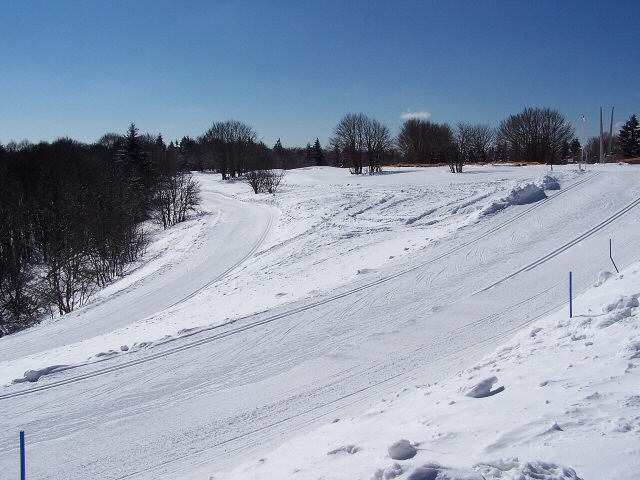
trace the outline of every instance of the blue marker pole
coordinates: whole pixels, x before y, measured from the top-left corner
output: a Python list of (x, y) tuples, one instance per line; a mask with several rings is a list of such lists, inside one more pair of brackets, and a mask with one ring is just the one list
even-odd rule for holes
[(612, 257), (612, 241), (610, 238), (610, 258), (617, 273), (619, 273), (619, 271)]
[(570, 318), (574, 317), (573, 316), (572, 301), (572, 272), (570, 272), (569, 277), (569, 291), (570, 299), (569, 297), (570, 314)]
[(25, 436), (24, 431), (20, 431), (20, 450), (21, 476), (21, 480), (26, 480), (26, 471), (25, 448)]

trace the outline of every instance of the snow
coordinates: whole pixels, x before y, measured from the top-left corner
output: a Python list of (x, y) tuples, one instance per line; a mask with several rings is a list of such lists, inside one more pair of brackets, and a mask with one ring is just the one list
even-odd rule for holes
[[(414, 460), (400, 463), (402, 473), (411, 472), (407, 478), (562, 479), (589, 478), (633, 479), (640, 470), (640, 404), (638, 370), (640, 366), (640, 319), (637, 300), (640, 289), (640, 263), (636, 263), (619, 275), (612, 275), (606, 283), (586, 291), (575, 300), (582, 313), (571, 319), (566, 308), (540, 320), (473, 366), (442, 382), (415, 386), (373, 408), (368, 414), (322, 428), (281, 447), (297, 451), (291, 444), (307, 445), (307, 454), (289, 461), (299, 469), (296, 478), (365, 478), (372, 465), (376, 466), (370, 478), (393, 478), (393, 460)], [(318, 461), (313, 454), (316, 445), (350, 440), (360, 447), (359, 459), (346, 459), (339, 475), (329, 475), (328, 467), (335, 471), (335, 466)], [(223, 478), (281, 478), (286, 475), (282, 465), (267, 456), (264, 466), (231, 474)], [(507, 387), (501, 395), (489, 397), (491, 388), (497, 380), (493, 372), (498, 372)], [(384, 439), (390, 435), (405, 435), (414, 441), (402, 440), (393, 444), (385, 455)], [(450, 464), (459, 466), (456, 472), (433, 465)], [(466, 385), (476, 379), (480, 379), (470, 392)], [(607, 318), (606, 326), (602, 326), (602, 318)], [(572, 464), (573, 469), (559, 462)]]
[(413, 445), (407, 440), (401, 439), (394, 443), (388, 447), (388, 451), (389, 457), (395, 460), (407, 460), (414, 457), (416, 455), (417, 451)]
[(501, 386), (492, 391), (492, 387), (498, 380), (496, 376), (491, 376), (493, 377), (486, 378), (477, 383), (470, 388), (465, 395), (469, 397), (476, 398), (483, 398), (491, 396), (501, 392), (505, 389)]
[[(640, 425), (638, 301), (640, 297), (639, 169), (626, 165), (594, 166), (587, 174), (572, 167), (514, 167), (503, 165), (465, 168), (465, 174), (451, 175), (446, 168), (389, 169), (381, 175), (350, 176), (346, 170), (324, 167), (290, 171), (278, 195), (254, 195), (243, 182), (223, 182), (210, 173), (197, 175), (203, 186), (203, 212), (173, 230), (152, 232), (148, 255), (126, 275), (99, 294), (91, 305), (0, 341), (0, 470), (17, 478), (18, 431), (26, 430), (29, 478), (313, 479), (390, 478), (511, 479), (636, 478), (640, 467)], [(574, 272), (574, 318), (568, 318), (568, 271)], [(610, 273), (609, 238), (620, 274)]]
[(536, 185), (543, 190), (560, 190), (560, 185), (557, 179), (548, 173), (544, 173), (537, 179)]
[[(480, 215), (488, 215), (493, 214), (509, 206), (516, 205), (525, 205), (537, 202), (547, 197), (546, 196), (543, 187), (532, 183), (528, 183), (514, 186), (505, 197), (486, 206), (480, 211)], [(544, 177), (545, 179), (550, 177)]]
[[(640, 366), (640, 320), (637, 300), (640, 289), (640, 263), (635, 263), (620, 275), (614, 275), (602, 286), (591, 288), (575, 299), (581, 313), (570, 320), (566, 308), (538, 321), (476, 364), (441, 382), (415, 386), (377, 405), (366, 414), (321, 428), (280, 448), (298, 453), (284, 462), (278, 461), (278, 451), (266, 456), (263, 465), (237, 469), (222, 478), (285, 478), (288, 466), (297, 468), (296, 478), (406, 478), (466, 479), (561, 479), (594, 478), (636, 479), (640, 467), (640, 404), (638, 370)], [(339, 467), (314, 454), (316, 445), (348, 441), (360, 446), (357, 454), (344, 460)], [(490, 396), (490, 390), (497, 380), (496, 371), (507, 386), (501, 395)], [(400, 435), (413, 439), (396, 441), (386, 450), (386, 439)], [(604, 329), (599, 325), (603, 315), (604, 311), (610, 320)], [(477, 379), (475, 387), (468, 392), (468, 383)], [(306, 445), (303, 453), (297, 445)]]

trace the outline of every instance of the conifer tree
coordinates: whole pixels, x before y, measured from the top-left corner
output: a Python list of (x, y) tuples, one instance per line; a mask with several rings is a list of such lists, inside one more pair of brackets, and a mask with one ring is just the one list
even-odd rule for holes
[(306, 166), (311, 165), (312, 163), (313, 155), (313, 151), (310, 143), (307, 143), (306, 149), (305, 152), (305, 162)]
[(618, 137), (623, 155), (627, 158), (632, 158), (640, 156), (640, 125), (635, 114), (634, 113), (621, 129), (618, 135)]
[(280, 138), (278, 138), (273, 148), (273, 151), (280, 157), (283, 155), (284, 151), (284, 149), (281, 143), (281, 142)]
[(316, 140), (314, 144), (312, 149), (313, 151), (313, 155), (315, 162), (317, 166), (322, 166), (326, 164), (323, 150), (321, 146), (318, 138), (316, 138)]
[(166, 149), (166, 145), (163, 139), (162, 134), (158, 134), (157, 139), (156, 137), (155, 145), (160, 148), (164, 150)]

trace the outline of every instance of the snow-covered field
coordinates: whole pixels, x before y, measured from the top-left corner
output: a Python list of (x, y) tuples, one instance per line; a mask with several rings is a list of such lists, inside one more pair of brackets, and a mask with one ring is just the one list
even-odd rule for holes
[[(636, 312), (640, 274), (640, 168), (606, 164), (579, 173), (575, 166), (553, 168), (502, 166), (467, 167), (460, 176), (443, 169), (389, 169), (378, 175), (352, 177), (345, 169), (315, 168), (287, 172), (286, 184), (276, 196), (255, 196), (243, 182), (221, 182), (218, 175), (198, 175), (203, 187), (203, 213), (168, 232), (155, 231), (146, 258), (85, 308), (0, 341), (0, 471), (10, 479), (18, 476), (18, 431), (26, 430), (29, 478), (412, 478), (572, 478), (573, 470), (582, 478), (637, 478), (640, 437), (640, 384), (635, 367), (640, 359)], [(574, 272), (574, 319), (568, 320), (568, 271)], [(609, 257), (609, 238), (621, 276), (600, 274), (614, 269)], [(492, 385), (505, 390), (486, 396)], [(391, 459), (408, 453), (416, 455), (406, 460)], [(478, 398), (464, 395), (475, 387)]]

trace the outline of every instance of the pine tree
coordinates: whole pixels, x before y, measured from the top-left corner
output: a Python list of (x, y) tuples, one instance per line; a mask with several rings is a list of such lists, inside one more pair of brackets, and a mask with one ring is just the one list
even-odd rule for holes
[(564, 141), (562, 145), (561, 156), (561, 161), (562, 163), (566, 163), (566, 159), (570, 156), (570, 145), (568, 141)]
[(323, 166), (326, 164), (323, 150), (321, 146), (318, 138), (316, 138), (316, 140), (314, 144), (312, 149), (313, 151), (313, 156), (315, 160), (316, 165), (319, 166)]
[(278, 138), (273, 148), (273, 151), (280, 157), (282, 157), (284, 150), (283, 146), (282, 146), (280, 138)]
[(157, 139), (156, 137), (155, 145), (160, 148), (164, 150), (166, 149), (166, 147), (165, 143), (161, 134), (158, 134)]
[(305, 162), (306, 166), (308, 166), (312, 164), (313, 154), (312, 148), (310, 143), (307, 143), (305, 154)]
[(577, 161), (581, 160), (581, 148), (582, 148), (578, 138), (574, 138), (572, 141), (570, 146), (571, 156), (574, 162)]
[(634, 113), (621, 129), (618, 136), (623, 155), (627, 158), (632, 158), (640, 156), (640, 125), (635, 114)]
[(139, 130), (132, 122), (128, 129), (124, 139), (124, 148), (122, 152), (123, 156), (136, 168), (142, 169), (146, 163), (146, 152), (144, 151), (142, 143), (140, 139)]

